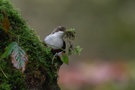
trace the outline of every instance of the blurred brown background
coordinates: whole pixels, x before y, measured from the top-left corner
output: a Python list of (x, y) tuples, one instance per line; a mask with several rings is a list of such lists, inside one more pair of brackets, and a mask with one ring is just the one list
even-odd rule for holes
[[(77, 65), (81, 66), (84, 68), (82, 71), (86, 70), (86, 72), (80, 72), (82, 73), (86, 73), (88, 68), (88, 71), (93, 70), (91, 67), (86, 67), (91, 65), (93, 62), (96, 68), (101, 68), (100, 65), (107, 66), (105, 65), (113, 66), (111, 67), (104, 67), (107, 68), (115, 68), (116, 70), (113, 69), (109, 69), (108, 72), (109, 71), (113, 70), (115, 74), (116, 73), (115, 71), (119, 72), (123, 72), (121, 74), (128, 77), (129, 66), (132, 66), (130, 61), (134, 60), (135, 57), (135, 0), (80, 0), (11, 0), (16, 8), (20, 8), (19, 9), (20, 12), (27, 22), (29, 26), (33, 28), (37, 33), (40, 37), (42, 41), (43, 40), (45, 36), (52, 32), (53, 29), (59, 25), (64, 26), (67, 28), (75, 28), (77, 33), (76, 36), (75, 45), (80, 45), (83, 49), (83, 50), (80, 56), (74, 55), (70, 58), (70, 66), (63, 66), (61, 70), (65, 71), (65, 69), (69, 71), (72, 71), (68, 68), (74, 68), (73, 70), (78, 71), (75, 68), (80, 68), (79, 70), (83, 68), (78, 67)], [(132, 90), (128, 88), (128, 83), (127, 85), (126, 83), (127, 87), (121, 87), (124, 89), (119, 88), (109, 89), (104, 89), (104, 85), (98, 88), (90, 89), (93, 90)], [(82, 88), (72, 89), (75, 90), (91, 90), (88, 88), (89, 89), (84, 89), (82, 84)], [(112, 61), (118, 61), (117, 65), (112, 64)], [(90, 64), (85, 65), (88, 61)], [(118, 73), (118, 78), (121, 77)], [(92, 84), (91, 88), (95, 87)], [(70, 89), (62, 89), (65, 90), (72, 90)], [(94, 71), (98, 70), (99, 69), (94, 69)], [(102, 72), (98, 74), (105, 73), (101, 71)], [(89, 74), (85, 74), (90, 77)], [(80, 77), (85, 77), (83, 76), (77, 76)], [(117, 71), (120, 67), (121, 69)], [(115, 85), (113, 85), (117, 87), (119, 86)], [(84, 63), (85, 69), (83, 66)], [(108, 60), (110, 61), (108, 64)], [(123, 79), (126, 80), (125, 78)], [(129, 78), (128, 79), (130, 82)], [(86, 82), (89, 83), (91, 82)], [(134, 90), (135, 88), (132, 89)], [(134, 61), (132, 63), (133, 64)]]

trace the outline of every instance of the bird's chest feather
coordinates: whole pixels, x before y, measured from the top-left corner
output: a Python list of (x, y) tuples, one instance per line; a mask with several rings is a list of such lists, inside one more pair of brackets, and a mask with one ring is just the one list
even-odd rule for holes
[(54, 49), (58, 49), (62, 48), (63, 44), (63, 39), (57, 36), (54, 35), (50, 35), (46, 37), (45, 40), (45, 41), (47, 45), (48, 46)]

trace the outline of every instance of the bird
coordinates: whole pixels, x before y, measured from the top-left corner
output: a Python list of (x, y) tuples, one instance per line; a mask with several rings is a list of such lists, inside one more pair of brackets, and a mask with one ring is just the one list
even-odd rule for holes
[(52, 51), (53, 55), (58, 56), (60, 57), (57, 57), (57, 60), (58, 58), (59, 60), (61, 55), (65, 53), (66, 45), (66, 44), (63, 38), (64, 38), (65, 32), (66, 32), (66, 28), (62, 26), (59, 26), (55, 28), (52, 33), (45, 37), (44, 40), (44, 41), (48, 48), (49, 46), (51, 49), (51, 53)]

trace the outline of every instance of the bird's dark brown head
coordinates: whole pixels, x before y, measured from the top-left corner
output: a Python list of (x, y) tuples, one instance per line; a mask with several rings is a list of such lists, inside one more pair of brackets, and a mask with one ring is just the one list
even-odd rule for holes
[(66, 28), (62, 26), (57, 26), (59, 27), (56, 27), (52, 33), (53, 34), (56, 32), (61, 31), (65, 32), (66, 30)]

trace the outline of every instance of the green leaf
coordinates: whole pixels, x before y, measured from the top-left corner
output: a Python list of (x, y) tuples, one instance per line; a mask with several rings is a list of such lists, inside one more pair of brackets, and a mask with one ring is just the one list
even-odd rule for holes
[(69, 60), (68, 55), (64, 54), (63, 53), (60, 57), (62, 62), (66, 64), (69, 64)]
[(12, 55), (11, 55), (13, 66), (18, 69), (21, 69), (22, 71), (23, 73), (26, 67), (26, 65), (28, 61), (28, 57), (25, 52), (21, 47), (19, 47), (18, 43), (15, 48), (14, 46), (13, 52), (12, 50)]
[(24, 50), (20, 47), (19, 46), (17, 42), (13, 42), (11, 43), (10, 43), (6, 49), (6, 50), (2, 56), (1, 59), (6, 58), (10, 55), (11, 55), (11, 60), (12, 58), (11, 62), (12, 60), (13, 65), (15, 68), (23, 70), (21, 71), (24, 72), (26, 65), (28, 61), (28, 57)]
[(5, 51), (3, 55), (2, 53), (1, 59), (6, 58), (11, 54), (13, 49), (14, 49), (17, 44), (16, 42), (13, 42), (9, 44), (7, 48), (6, 46), (6, 51)]
[(80, 54), (82, 50), (83, 49), (79, 46), (76, 46), (74, 49), (74, 53), (80, 55)]

